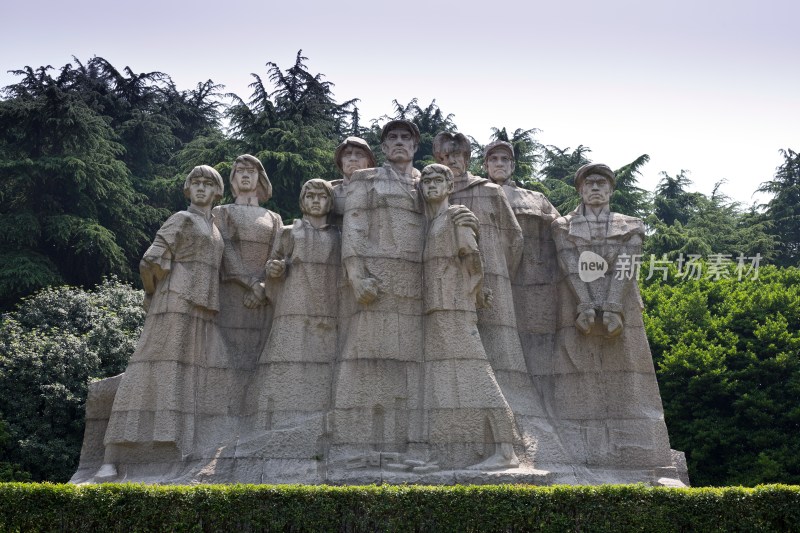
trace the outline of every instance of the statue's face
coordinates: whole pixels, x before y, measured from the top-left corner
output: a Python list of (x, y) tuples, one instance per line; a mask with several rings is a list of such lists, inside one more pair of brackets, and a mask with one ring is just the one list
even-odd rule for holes
[(388, 160), (392, 162), (403, 163), (412, 161), (417, 147), (411, 132), (404, 128), (393, 128), (387, 134), (382, 144), (382, 150)]
[(591, 174), (584, 179), (580, 189), (582, 200), (585, 205), (596, 206), (609, 205), (611, 195), (613, 191), (610, 181), (605, 176), (598, 174)]
[(199, 176), (191, 178), (189, 185), (189, 196), (192, 204), (201, 207), (210, 206), (218, 193), (216, 181), (209, 177)]
[(304, 211), (313, 216), (322, 216), (329, 213), (331, 205), (331, 199), (327, 192), (323, 189), (316, 189), (310, 188), (305, 191), (302, 199)]
[(452, 187), (452, 182), (448, 182), (446, 178), (443, 174), (429, 174), (421, 178), (421, 187), (426, 201), (442, 201), (448, 196)]
[(445, 147), (445, 150), (436, 154), (437, 162), (449, 167), (453, 173), (454, 176), (460, 176), (464, 174), (466, 170), (468, 161), (464, 153), (459, 150), (457, 146), (451, 143), (449, 146)]
[(258, 169), (254, 166), (247, 163), (240, 163), (242, 162), (236, 164), (233, 176), (233, 179), (238, 190), (238, 194), (252, 192), (256, 190), (258, 182)]
[(506, 150), (498, 149), (490, 152), (486, 158), (484, 163), (484, 167), (490, 178), (494, 183), (502, 184), (512, 176), (515, 168), (515, 163), (513, 158)]
[(357, 170), (368, 168), (370, 163), (370, 159), (366, 151), (362, 148), (349, 145), (341, 152), (340, 161), (344, 176), (348, 178)]

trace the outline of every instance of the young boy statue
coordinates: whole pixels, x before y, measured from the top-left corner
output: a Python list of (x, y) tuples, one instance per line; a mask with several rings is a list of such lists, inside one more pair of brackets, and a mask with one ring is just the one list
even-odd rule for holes
[(428, 226), (423, 256), (424, 296), (424, 371), (427, 436), (434, 457), (441, 468), (465, 468), (480, 470), (493, 470), (517, 467), (519, 462), (512, 446), (515, 435), (515, 424), (512, 412), (497, 382), (478, 333), (476, 306), (491, 306), (491, 294), (483, 288), (483, 267), (475, 234), (470, 227), (456, 225), (452, 218), (452, 212), (462, 206), (450, 206), (448, 198), (453, 189), (453, 174), (447, 166), (435, 164), (424, 167), (420, 180), (420, 190), (425, 201)]
[(326, 222), (334, 200), (330, 182), (314, 178), (303, 185), (300, 196), (300, 205), (303, 217), (284, 229), (266, 268), (268, 276), (278, 282), (275, 314), (272, 329), (258, 366), (258, 409), (257, 424), (259, 430), (293, 430), (302, 433), (308, 446), (298, 446), (295, 451), (298, 459), (307, 459), (321, 454), (325, 414), (330, 408), (331, 382), (337, 347), (337, 281), (339, 277), (340, 235), (338, 228)]

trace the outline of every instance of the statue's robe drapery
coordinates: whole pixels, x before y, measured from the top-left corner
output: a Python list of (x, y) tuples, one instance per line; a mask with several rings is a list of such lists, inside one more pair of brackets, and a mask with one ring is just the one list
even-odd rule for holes
[(258, 415), (256, 419), (256, 431), (290, 429), (302, 426), (308, 446), (299, 451), (297, 457), (309, 458), (319, 453), (317, 441), (325, 432), (324, 421), (331, 402), (332, 373), (337, 351), (337, 282), (339, 278), (340, 244), (339, 228), (331, 225), (316, 228), (303, 218), (285, 228), (271, 259), (287, 261), (283, 280), (273, 281), (276, 291), (275, 313), (271, 333), (259, 361), (257, 375)]
[[(194, 207), (171, 216), (159, 230), (154, 241), (145, 254), (145, 258), (156, 258), (153, 263), (141, 262), (141, 271), (145, 287), (153, 287), (143, 332), (117, 391), (104, 441), (106, 445), (155, 444), (174, 448), (177, 453), (185, 455), (193, 451), (196, 418), (206, 414), (203, 398), (208, 376), (205, 371), (210, 354), (215, 351), (220, 343), (215, 318), (219, 308), (219, 272), (224, 246), (221, 234), (211, 220)], [(115, 461), (125, 457), (124, 447), (110, 450), (123, 456), (110, 455)], [(168, 273), (160, 281), (156, 279), (154, 272), (159, 269)], [(147, 460), (144, 456), (127, 460)]]
[[(500, 389), (487, 357), (477, 328), (476, 297), (482, 289), (483, 271), (479, 249), (472, 228), (454, 225), (450, 208), (429, 222), (423, 258), (424, 272), (424, 372), (427, 439), (435, 459), (441, 467), (466, 467), (494, 454), (496, 444), (513, 443), (515, 435), (513, 414)], [(490, 435), (485, 434), (487, 425), (491, 428)]]
[(410, 441), (417, 442), (422, 438), (421, 396), (419, 390), (422, 352), (422, 257), (425, 229), (425, 220), (416, 186), (417, 172), (412, 180), (399, 175), (388, 164), (383, 167), (356, 171), (347, 187), (342, 233), (342, 262), (350, 280), (354, 275), (375, 278), (378, 290), (377, 298), (369, 304), (357, 304), (349, 321), (334, 385), (333, 444), (358, 448), (364, 451), (403, 451)]
[[(576, 210), (554, 221), (552, 227), (562, 273), (559, 283), (560, 306), (556, 352), (550, 367), (542, 370), (553, 377), (547, 392), (548, 401), (558, 421), (562, 440), (571, 450), (575, 461), (589, 466), (633, 468), (667, 466), (671, 464), (670, 450), (661, 401), (650, 351), (642, 319), (642, 303), (635, 274), (628, 270), (618, 270), (618, 265), (625, 265), (641, 252), (644, 225), (640, 219), (616, 213), (605, 213), (596, 219), (585, 216), (585, 208), (582, 203)], [(585, 251), (601, 256), (608, 266), (606, 274), (593, 281), (581, 281), (580, 270), (581, 256)], [(608, 338), (602, 315), (609, 312), (620, 313), (625, 324), (620, 335)], [(595, 322), (588, 335), (580, 332), (574, 324), (579, 311), (594, 308), (596, 315)]]
[(234, 203), (218, 206), (213, 210), (215, 223), (220, 230), (225, 243), (220, 286), (220, 311), (217, 322), (225, 348), (213, 354), (208, 373), (213, 376), (209, 383), (208, 398), (214, 416), (201, 433), (218, 442), (226, 432), (233, 438), (239, 431), (238, 423), (245, 420), (242, 416), (253, 412), (255, 404), (251, 397), (251, 380), (257, 362), (271, 330), (274, 310), (274, 295), (267, 280), (268, 301), (263, 305), (250, 309), (244, 305), (244, 297), (256, 285), (265, 280), (265, 267), (280, 234), (283, 222), (278, 214), (259, 206)]
[(478, 328), (487, 355), (506, 399), (516, 415), (540, 417), (544, 414), (527, 369), (518, 333), (511, 281), (519, 266), (523, 249), (523, 236), (510, 205), (501, 187), (485, 179), (466, 174), (454, 180), (454, 189), (450, 196), (451, 205), (462, 204), (475, 214), (479, 222), (479, 248), (484, 261), (484, 285), (492, 291), (493, 297), (492, 307), (478, 310)]

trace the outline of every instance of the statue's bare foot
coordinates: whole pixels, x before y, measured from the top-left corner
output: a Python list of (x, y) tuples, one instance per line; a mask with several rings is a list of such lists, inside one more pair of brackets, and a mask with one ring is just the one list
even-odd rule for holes
[(95, 474), (94, 477), (95, 480), (106, 480), (116, 478), (118, 474), (116, 467), (112, 464), (108, 463), (104, 463), (100, 468)]
[(465, 468), (468, 470), (479, 470), (483, 471), (515, 468), (519, 466), (519, 461), (510, 443), (503, 443), (497, 445), (495, 453), (487, 459), (478, 464)]

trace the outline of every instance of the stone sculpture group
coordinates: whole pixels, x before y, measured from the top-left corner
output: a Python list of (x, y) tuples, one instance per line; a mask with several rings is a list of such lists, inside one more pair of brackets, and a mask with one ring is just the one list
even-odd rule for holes
[[(434, 140), (435, 163), (418, 172), (411, 164), (421, 136), (411, 121), (392, 120), (382, 129), (381, 146), (386, 162), (381, 168), (365, 140), (348, 136), (335, 151), (335, 162), (343, 176), (335, 182), (313, 179), (304, 184), (299, 200), (303, 217), (286, 227), (278, 215), (260, 206), (272, 196), (272, 187), (260, 160), (247, 154), (236, 159), (229, 178), (235, 203), (211, 208), (223, 195), (223, 178), (210, 166), (195, 167), (183, 184), (191, 206), (167, 219), (140, 263), (147, 315), (141, 338), (124, 374), (91, 384), (81, 462), (72, 482), (137, 481), (160, 483), (236, 482), (257, 483), (574, 483), (639, 482), (677, 486), (688, 484), (683, 454), (670, 449), (653, 363), (642, 323), (642, 305), (635, 279), (614, 272), (618, 259), (640, 253), (644, 229), (641, 220), (608, 211), (616, 176), (605, 164), (587, 164), (576, 172), (575, 185), (583, 200), (574, 211), (562, 217), (542, 194), (515, 186), (513, 145), (499, 140), (486, 147), (483, 167), (489, 179), (469, 174), (470, 141), (461, 133), (442, 132)], [(588, 259), (606, 269), (587, 280), (583, 269)]]

